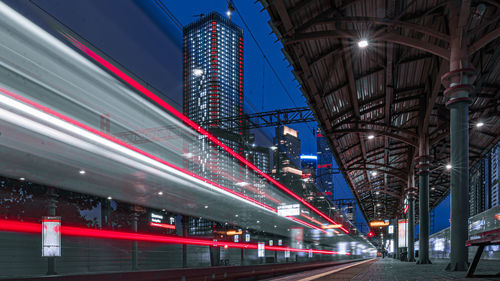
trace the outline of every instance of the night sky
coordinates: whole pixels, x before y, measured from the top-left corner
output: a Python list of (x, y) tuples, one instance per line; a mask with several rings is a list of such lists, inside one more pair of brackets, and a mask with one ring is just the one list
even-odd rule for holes
[[(181, 62), (175, 59), (180, 58), (182, 33), (172, 22), (155, 1), (161, 1), (183, 26), (197, 19), (196, 15), (209, 13), (215, 11), (225, 15), (228, 3), (224, 0), (193, 0), (188, 2), (175, 0), (148, 0), (122, 1), (118, 0), (88, 1), (42, 0), (34, 0), (35, 3), (109, 56), (155, 88), (169, 96), (171, 104), (180, 109), (182, 97), (181, 88)], [(250, 29), (288, 91), (288, 96), (265, 60), (237, 12), (233, 13), (232, 21), (244, 29), (244, 81), (245, 111), (249, 113), (296, 107), (308, 106), (291, 72), (292, 68), (284, 58), (281, 44), (268, 26), (269, 17), (259, 2), (244, 0), (235, 0), (235, 6)], [(302, 154), (316, 154), (316, 141), (313, 133), (316, 123), (289, 125), (298, 131), (302, 142)], [(436, 219), (435, 232), (449, 226), (449, 212), (450, 204), (448, 196), (436, 210)], [(352, 194), (341, 174), (334, 176), (335, 198), (353, 198)], [(33, 13), (33, 9), (29, 1), (19, 1), (7, 0), (6, 3), (23, 12)], [(256, 136), (260, 145), (269, 146), (274, 135), (274, 128), (266, 128), (262, 137)], [(37, 24), (45, 24), (38, 20)]]

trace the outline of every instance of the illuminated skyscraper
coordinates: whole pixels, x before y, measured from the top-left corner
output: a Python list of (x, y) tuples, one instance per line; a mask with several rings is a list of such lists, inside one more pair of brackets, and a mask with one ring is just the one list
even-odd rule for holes
[(276, 137), (274, 141), (276, 149), (273, 156), (274, 160), (273, 173), (280, 182), (289, 188), (294, 192), (302, 196), (305, 188), (302, 181), (302, 174), (300, 158), (301, 150), (301, 142), (298, 135), (298, 132), (286, 126), (281, 126), (276, 128)]
[[(184, 112), (187, 117), (198, 123), (207, 124), (205, 128), (237, 153), (243, 154), (243, 131), (239, 129), (234, 129), (239, 121), (223, 122), (215, 122), (220, 118), (243, 115), (243, 33), (242, 29), (220, 14), (213, 12), (184, 27), (183, 32), (183, 98)], [(210, 143), (205, 139), (200, 139), (199, 145), (185, 148), (195, 159), (187, 162), (188, 168), (204, 177), (217, 182), (226, 186), (231, 186), (242, 180), (244, 176), (243, 168), (237, 164), (226, 152)]]
[[(243, 115), (243, 30), (221, 15), (214, 12), (186, 26), (183, 31), (184, 65), (183, 79), (184, 83), (184, 113), (192, 120), (196, 122), (205, 122), (225, 117)], [(210, 124), (209, 128), (219, 128), (233, 131), (234, 122), (229, 122)]]
[(331, 200), (333, 200), (333, 179), (332, 171), (333, 165), (333, 155), (329, 148), (327, 140), (322, 134), (318, 128), (316, 137), (317, 141), (317, 169), (316, 174), (317, 180), (317, 184), (320, 190)]
[(487, 159), (481, 159), (473, 165), (470, 170), (470, 174), (469, 195), (469, 216), (473, 216), (484, 211), (486, 206), (485, 205), (485, 190), (486, 186), (485, 173), (485, 164), (487, 161)]
[(500, 171), (500, 141), (492, 148), (489, 154), (489, 166), (490, 170), (489, 177), (489, 197), (490, 207), (494, 207), (500, 205), (500, 181), (499, 177)]

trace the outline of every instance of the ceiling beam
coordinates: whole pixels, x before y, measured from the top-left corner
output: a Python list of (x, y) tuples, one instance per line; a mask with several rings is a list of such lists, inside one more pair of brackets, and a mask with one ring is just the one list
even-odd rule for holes
[[(383, 123), (368, 121), (357, 121), (359, 122), (348, 120), (347, 122), (343, 122), (336, 124), (332, 128), (336, 131), (340, 126), (347, 125), (355, 125), (357, 124), (365, 126), (373, 126), (378, 127), (380, 131), (390, 131), (402, 133), (408, 135), (408, 136), (417, 138), (418, 134), (417, 133), (405, 128), (388, 125)], [(389, 108), (391, 103), (389, 102), (385, 105), (389, 104)], [(385, 121), (388, 122), (390, 125), (390, 121)], [(366, 130), (370, 130), (372, 129), (368, 129)]]
[(476, 40), (468, 47), (469, 55), (473, 54), (500, 36), (500, 27), (498, 27), (488, 33), (481, 38)]
[(437, 31), (436, 29), (409, 22), (406, 22), (397, 20), (393, 20), (385, 18), (367, 17), (363, 17), (359, 16), (357, 17), (340, 17), (321, 19), (317, 19), (311, 26), (323, 24), (330, 24), (335, 25), (339, 23), (369, 23), (377, 25), (381, 25), (395, 27), (400, 27), (406, 29), (415, 31), (420, 33), (425, 34), (446, 42), (450, 42), (450, 35)]
[(449, 61), (450, 54), (449, 50), (429, 42), (424, 41), (406, 36), (401, 35), (393, 32), (387, 32), (380, 35), (381, 36), (376, 38), (373, 40), (377, 40), (391, 42), (401, 45), (411, 47), (423, 51), (436, 55), (445, 59)]
[[(370, 40), (373, 41), (381, 41), (392, 42), (397, 44), (414, 48), (439, 56), (449, 61), (450, 54), (449, 50), (429, 42), (424, 41), (392, 32), (384, 32), (379, 36)], [(359, 39), (359, 34), (355, 31), (338, 29), (339, 30), (309, 32), (305, 33), (298, 33), (284, 40), (284, 45), (289, 45), (295, 43), (312, 40), (327, 39), (351, 39), (355, 40)], [(349, 47), (344, 45), (344, 48)]]
[(436, 101), (438, 93), (440, 92), (441, 86), (441, 78), (444, 73), (448, 71), (449, 67), (449, 62), (445, 60), (441, 60), (439, 67), (438, 74), (434, 75), (435, 79), (433, 79), (433, 86), (429, 87), (431, 92), (428, 99), (426, 101), (426, 106), (422, 122), (420, 122), (419, 130), (419, 134), (427, 134), (430, 121), (430, 117)]
[(387, 136), (389, 137), (403, 142), (416, 147), (418, 143), (416, 139), (404, 137), (397, 134), (381, 130), (365, 129), (358, 128), (358, 129), (354, 128), (352, 129), (345, 129), (333, 130), (327, 133), (330, 135), (332, 135), (332, 137), (336, 137), (335, 135), (341, 134), (352, 133), (359, 133), (368, 134), (373, 133), (379, 135)]
[[(396, 171), (401, 174), (405, 174), (407, 172), (404, 170), (399, 168), (393, 167), (389, 165), (380, 163), (370, 163), (367, 162), (363, 163), (355, 163), (347, 168), (357, 168), (355, 167), (351, 167), (354, 165), (359, 165), (364, 164), (368, 169), (368, 166), (372, 166), (382, 168), (390, 169)], [(374, 170), (374, 168), (369, 168), (370, 170)]]

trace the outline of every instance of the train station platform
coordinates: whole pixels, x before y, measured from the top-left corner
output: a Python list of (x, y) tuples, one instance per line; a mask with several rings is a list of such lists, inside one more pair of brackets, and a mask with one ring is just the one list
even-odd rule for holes
[[(355, 281), (368, 280), (372, 281), (393, 280), (423, 280), (427, 281), (436, 280), (500, 280), (500, 276), (496, 277), (487, 277), (465, 278), (465, 272), (449, 272), (444, 270), (447, 264), (448, 260), (432, 260), (433, 264), (418, 265), (415, 263), (403, 262), (389, 258), (381, 259), (379, 258), (353, 263), (312, 270), (304, 272), (267, 279), (268, 281), (300, 280), (304, 281), (333, 280), (351, 280)], [(496, 260), (483, 260), (478, 267), (478, 274), (483, 275), (492, 275), (497, 274), (500, 270), (500, 261)]]

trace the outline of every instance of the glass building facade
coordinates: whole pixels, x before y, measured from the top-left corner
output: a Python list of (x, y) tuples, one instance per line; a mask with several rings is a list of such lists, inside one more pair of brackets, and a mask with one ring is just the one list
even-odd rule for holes
[(316, 170), (317, 178), (317, 184), (321, 191), (331, 200), (333, 200), (334, 191), (333, 183), (332, 179), (333, 179), (332, 171), (333, 165), (333, 156), (328, 145), (327, 139), (323, 136), (319, 128), (316, 135), (317, 145), (317, 172)]
[[(184, 27), (183, 32), (183, 100), (184, 114), (196, 123), (203, 124), (206, 129), (234, 151), (243, 155), (243, 130), (235, 128), (238, 121), (218, 122), (222, 118), (243, 115), (243, 33), (242, 29), (220, 14), (213, 12)], [(195, 161), (186, 162), (187, 168), (203, 177), (216, 182), (225, 186), (232, 186), (236, 182), (245, 180), (245, 172), (243, 168), (232, 160), (226, 152), (210, 143), (207, 139), (201, 138), (198, 144), (185, 147), (185, 152), (196, 157)]]
[[(183, 43), (184, 69), (183, 73), (184, 87), (184, 113), (192, 120), (196, 122), (207, 122), (221, 118), (242, 115), (243, 111), (243, 33), (241, 29), (226, 18), (214, 12), (186, 26), (183, 30)], [(225, 129), (233, 131), (234, 123), (239, 121), (209, 124), (210, 127)]]

